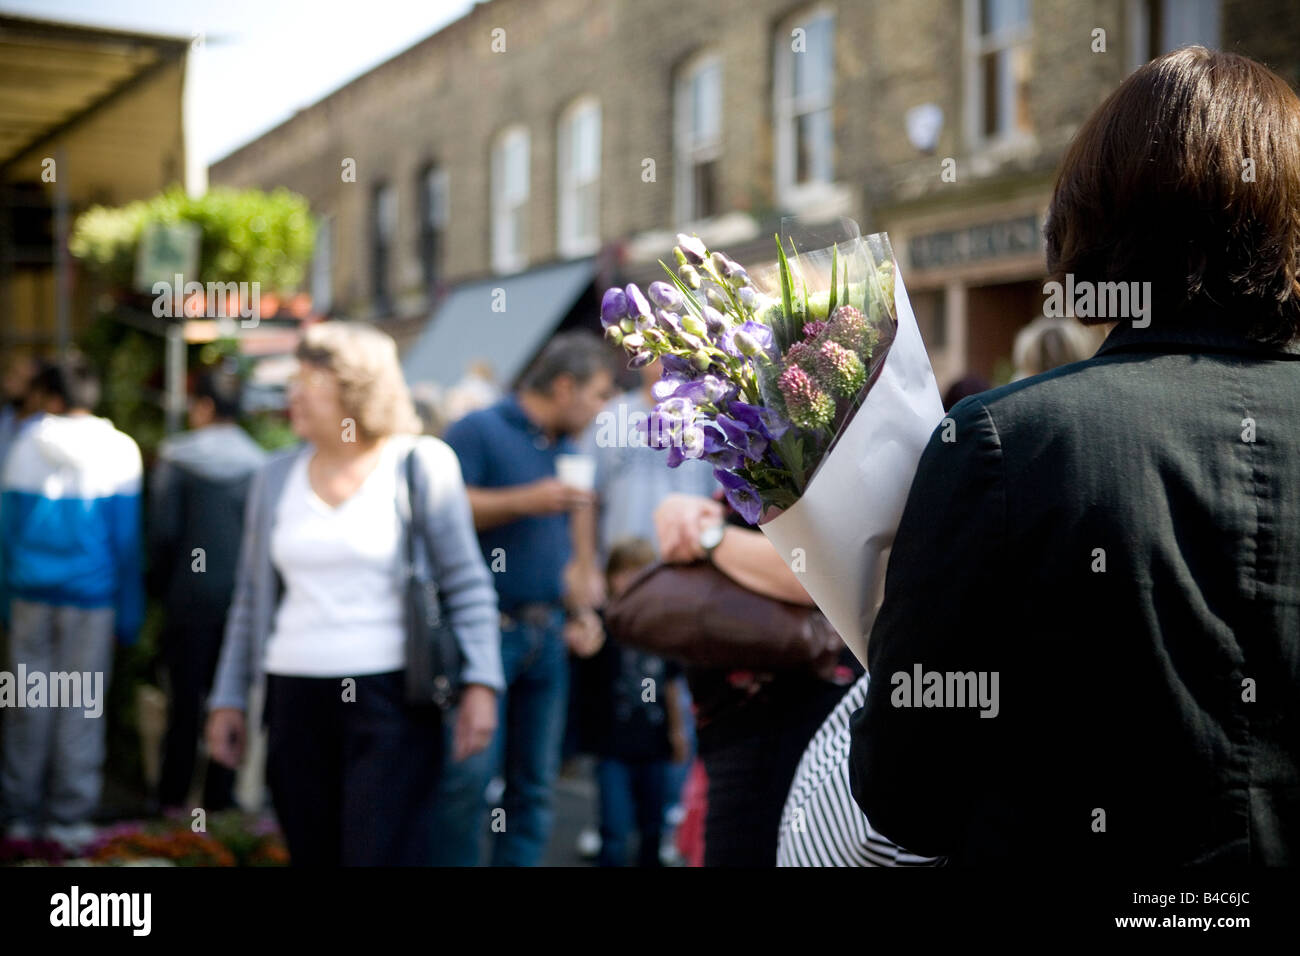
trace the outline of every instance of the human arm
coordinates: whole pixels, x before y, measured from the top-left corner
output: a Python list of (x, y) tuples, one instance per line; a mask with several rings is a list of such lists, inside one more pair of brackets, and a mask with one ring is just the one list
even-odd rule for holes
[(121, 644), (133, 644), (143, 623), (145, 606), (143, 572), (143, 545), (141, 527), (141, 513), (142, 471), (139, 451), (133, 440), (123, 435), (120, 439), (121, 471), (113, 494), (106, 503), (110, 541), (116, 578), (114, 609), (114, 631)]
[(1006, 497), (1000, 439), (990, 414), (976, 399), (966, 399), (948, 412), (955, 425), (956, 441), (945, 442), (937, 427), (920, 460), (895, 539), (887, 574), (885, 597), (868, 642), (870, 682), (865, 705), (851, 719), (850, 784), (856, 801), (879, 831), (913, 852), (939, 856), (959, 849), (1003, 721), (979, 717), (981, 712), (970, 708), (895, 706), (896, 699), (906, 704), (915, 667), (938, 673), (996, 672), (1003, 668), (1002, 652), (1007, 599), (1004, 583), (1007, 574)]
[[(712, 551), (712, 560), (721, 571), (741, 586), (774, 599), (811, 606), (813, 602), (794, 573), (790, 571), (773, 545), (758, 531), (725, 525), (722, 540)], [(704, 558), (707, 554), (699, 541), (703, 529), (722, 523), (723, 507), (712, 499), (689, 495), (671, 495), (663, 500), (654, 513), (660, 553), (664, 561), (672, 563), (690, 562)]]

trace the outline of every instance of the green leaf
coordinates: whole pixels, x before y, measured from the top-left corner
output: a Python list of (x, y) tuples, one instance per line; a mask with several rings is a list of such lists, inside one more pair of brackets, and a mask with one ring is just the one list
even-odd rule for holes
[(828, 310), (828, 314), (833, 313), (836, 306), (836, 293), (838, 281), (838, 249), (837, 244), (832, 244), (832, 251), (831, 276), (829, 295)]
[(778, 235), (776, 238), (778, 249), (779, 268), (782, 292), (782, 301), (784, 314), (788, 319), (793, 314), (792, 291), (790, 268)]
[(697, 317), (702, 317), (702, 309), (693, 292), (662, 259), (658, 263), (663, 267), (670, 279), (684, 296), (687, 308)]

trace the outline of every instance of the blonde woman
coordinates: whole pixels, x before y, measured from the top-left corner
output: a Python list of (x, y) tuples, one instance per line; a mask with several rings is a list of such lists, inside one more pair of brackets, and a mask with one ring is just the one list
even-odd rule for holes
[(306, 444), (272, 459), (257, 475), (251, 488), (234, 595), (210, 707), (208, 741), (215, 760), (234, 767), (242, 756), (249, 686), (266, 676), (267, 778), (293, 863), (300, 865), (417, 865), (429, 862), (434, 795), (444, 758), (441, 719), (435, 707), (412, 708), (404, 702), (403, 523), (398, 507), (408, 454), (415, 455), (431, 567), (466, 659), (452, 758), (460, 761), (491, 743), (503, 681), (496, 593), (476, 540), (469, 504), (456, 456), (440, 439), (421, 436), (391, 338), (367, 326), (328, 321), (309, 328), (296, 351), (300, 364), (289, 390), (289, 420)]
[(1018, 332), (1013, 345), (1014, 382), (1061, 366), (1089, 358), (1095, 353), (1101, 341), (1095, 330), (1085, 327), (1076, 320), (1052, 316), (1043, 316), (1032, 321)]

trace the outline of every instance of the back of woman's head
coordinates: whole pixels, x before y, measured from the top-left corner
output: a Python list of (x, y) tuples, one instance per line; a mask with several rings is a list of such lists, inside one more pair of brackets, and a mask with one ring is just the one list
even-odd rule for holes
[(1045, 228), (1048, 268), (1057, 282), (1072, 274), (1075, 282), (1151, 282), (1150, 321), (1155, 326), (1210, 320), (1272, 345), (1289, 342), (1300, 333), (1300, 100), (1280, 76), (1246, 57), (1189, 46), (1153, 60), (1130, 75), (1087, 120), (1067, 152), (1060, 169)]

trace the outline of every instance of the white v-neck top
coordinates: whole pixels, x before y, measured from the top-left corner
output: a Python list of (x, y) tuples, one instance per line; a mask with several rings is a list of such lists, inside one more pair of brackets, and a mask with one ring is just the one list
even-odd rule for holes
[(285, 589), (266, 648), (265, 671), (283, 676), (346, 677), (400, 670), (405, 662), (403, 613), (400, 574), (401, 525), (396, 503), (397, 468), (391, 439), (385, 443), (375, 468), (353, 495), (333, 509), (312, 490), (306, 470), (311, 453), (302, 453), (294, 463), (278, 506), (270, 543), (270, 558), (281, 576)]

